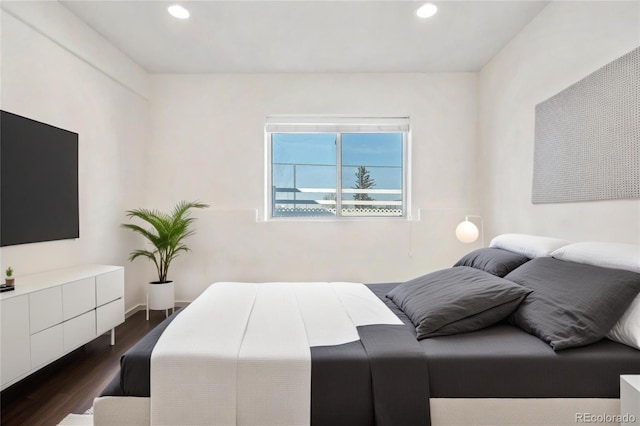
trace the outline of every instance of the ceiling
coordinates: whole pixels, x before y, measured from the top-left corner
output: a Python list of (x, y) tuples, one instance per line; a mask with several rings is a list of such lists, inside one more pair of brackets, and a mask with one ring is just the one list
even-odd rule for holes
[(180, 1), (192, 13), (188, 20), (178, 20), (167, 14), (167, 7), (177, 2), (155, 1), (115, 1), (74, 0), (60, 2), (150, 73), (260, 73), (283, 72), (414, 72), (477, 71), (484, 65), (545, 7), (548, 1), (435, 1), (439, 9), (434, 18), (419, 19), (414, 12), (423, 2), (394, 0), (386, 1), (309, 1), (301, 0), (279, 1)]

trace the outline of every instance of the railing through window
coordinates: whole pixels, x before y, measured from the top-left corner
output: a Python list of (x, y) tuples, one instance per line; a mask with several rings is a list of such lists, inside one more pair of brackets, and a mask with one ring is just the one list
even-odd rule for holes
[[(343, 187), (350, 184), (352, 186), (337, 189), (335, 185), (336, 165), (324, 164), (292, 163), (273, 162), (274, 174), (279, 174), (279, 179), (273, 179), (288, 186), (272, 186), (272, 216), (277, 217), (336, 217), (339, 209), (340, 216), (349, 217), (400, 217), (404, 215), (404, 207), (402, 185), (402, 166), (341, 165)], [(377, 181), (371, 180), (371, 183), (353, 178), (359, 168), (371, 174)], [(319, 187), (307, 185), (311, 182), (323, 181), (317, 177), (324, 174), (331, 186)], [(390, 178), (386, 176), (400, 176), (400, 178)], [(390, 187), (380, 188), (382, 184)], [(315, 175), (312, 180), (308, 175)]]

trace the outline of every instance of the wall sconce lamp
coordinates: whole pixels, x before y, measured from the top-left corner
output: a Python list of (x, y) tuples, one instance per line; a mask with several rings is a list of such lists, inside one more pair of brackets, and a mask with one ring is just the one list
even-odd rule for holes
[[(476, 241), (479, 235), (481, 236), (482, 247), (484, 247), (483, 221), (481, 216), (467, 215), (464, 221), (457, 225), (455, 233), (458, 240), (464, 243), (472, 243)], [(479, 231), (477, 226), (468, 219), (471, 218), (477, 218), (479, 219), (481, 231)]]

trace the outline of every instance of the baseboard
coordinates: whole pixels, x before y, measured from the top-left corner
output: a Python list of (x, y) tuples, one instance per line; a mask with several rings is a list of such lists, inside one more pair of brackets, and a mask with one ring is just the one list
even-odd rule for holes
[[(130, 317), (136, 313), (140, 311), (146, 311), (146, 304), (138, 304), (131, 308), (125, 312), (125, 319), (129, 318)], [(181, 308), (191, 303), (192, 302), (184, 301), (177, 301), (176, 300), (175, 305), (177, 308)]]
[(125, 312), (125, 320), (133, 315), (139, 311), (146, 310), (146, 305), (142, 304), (139, 304), (131, 308)]

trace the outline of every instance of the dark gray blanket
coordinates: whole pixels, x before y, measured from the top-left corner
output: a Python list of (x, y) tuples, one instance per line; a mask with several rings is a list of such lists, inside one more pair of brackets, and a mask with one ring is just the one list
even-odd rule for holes
[(179, 314), (182, 310), (178, 310), (154, 328), (121, 356), (120, 363), (120, 370), (108, 385), (102, 392), (100, 396), (117, 396), (150, 397), (150, 380), (151, 354), (158, 340), (166, 328)]
[(367, 426), (428, 425), (430, 416), (429, 409), (429, 386), (427, 364), (425, 356), (413, 334), (405, 326), (391, 325), (370, 325), (357, 328), (361, 340), (342, 345), (311, 348), (312, 367), (311, 384), (311, 425), (354, 426)]

